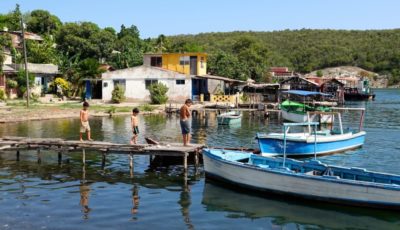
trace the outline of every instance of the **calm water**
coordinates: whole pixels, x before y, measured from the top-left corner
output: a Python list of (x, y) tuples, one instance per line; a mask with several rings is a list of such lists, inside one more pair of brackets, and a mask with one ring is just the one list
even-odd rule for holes
[[(105, 169), (101, 169), (101, 159), (94, 153), (88, 153), (86, 168), (81, 167), (80, 153), (64, 156), (62, 164), (58, 165), (56, 153), (44, 152), (43, 164), (37, 165), (34, 152), (21, 152), (21, 161), (15, 162), (15, 153), (0, 153), (0, 229), (96, 229), (100, 228), (115, 229), (271, 229), (400, 229), (400, 213), (323, 204), (306, 201), (288, 201), (280, 199), (264, 198), (244, 192), (234, 191), (205, 180), (202, 170), (196, 173), (193, 167), (189, 171), (189, 186), (185, 188), (181, 166), (169, 166), (149, 167), (149, 157), (136, 156), (133, 175), (129, 172), (127, 156), (113, 155), (108, 156)], [(361, 149), (343, 154), (321, 157), (323, 162), (400, 174), (400, 148), (397, 144), (400, 140), (400, 90), (377, 90), (377, 101), (348, 104), (355, 107), (365, 106), (367, 110), (365, 126), (367, 137), (365, 146)], [(267, 120), (246, 114), (240, 126), (227, 128), (217, 126), (214, 113), (205, 118), (200, 116), (193, 120), (194, 141), (214, 146), (241, 146), (256, 147), (254, 140), (255, 133), (259, 131), (280, 131), (280, 119), (274, 114)], [(35, 137), (58, 137), (76, 140), (79, 127), (77, 118), (0, 125), (0, 135), (15, 135)], [(115, 118), (92, 118), (91, 123), (94, 139), (124, 143), (128, 143), (130, 137), (129, 116)], [(141, 117), (140, 123), (141, 135), (140, 141), (144, 142), (143, 135), (166, 141), (180, 141), (179, 122), (175, 116), (168, 118), (161, 116)], [(357, 127), (358, 115), (345, 113), (345, 127)]]

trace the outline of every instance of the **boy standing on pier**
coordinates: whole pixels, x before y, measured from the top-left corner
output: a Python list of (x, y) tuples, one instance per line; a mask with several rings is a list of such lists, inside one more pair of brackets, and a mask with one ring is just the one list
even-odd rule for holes
[(130, 142), (132, 144), (137, 144), (137, 140), (139, 132), (139, 126), (138, 128), (139, 122), (138, 118), (139, 110), (138, 108), (134, 108), (132, 111), (131, 122), (131, 124), (133, 135)]
[(192, 101), (191, 99), (187, 99), (185, 102), (185, 104), (181, 107), (180, 112), (180, 124), (183, 138), (183, 142), (184, 146), (190, 146), (190, 125), (191, 127), (190, 120), (190, 115), (191, 117), (190, 108), (191, 104), (192, 106)]
[(87, 132), (87, 139), (90, 141), (92, 141), (91, 136), (91, 132), (89, 123), (88, 119), (89, 117), (88, 106), (89, 108), (89, 103), (85, 101), (83, 104), (83, 108), (80, 112), (80, 123), (81, 121), (80, 130), (80, 141), (83, 141), (83, 137), (82, 139), (83, 133)]

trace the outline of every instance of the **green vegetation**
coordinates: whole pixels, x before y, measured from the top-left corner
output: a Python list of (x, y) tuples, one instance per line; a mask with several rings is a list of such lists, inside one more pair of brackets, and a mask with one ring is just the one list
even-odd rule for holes
[(143, 112), (151, 112), (155, 110), (155, 107), (148, 104), (144, 104), (140, 106), (139, 105), (139, 110)]
[[(52, 63), (58, 65), (63, 78), (71, 83), (70, 88), (71, 96), (75, 97), (83, 93), (84, 79), (98, 78), (102, 72), (99, 68), (100, 63), (106, 63), (117, 69), (126, 68), (141, 65), (143, 54), (147, 52), (205, 52), (209, 54), (207, 61), (208, 73), (243, 80), (251, 78), (259, 82), (268, 82), (272, 79), (268, 72), (269, 68), (273, 66), (286, 66), (295, 71), (303, 73), (328, 67), (344, 65), (356, 66), (372, 71), (389, 76), (389, 84), (396, 84), (400, 82), (400, 48), (400, 29), (386, 30), (369, 30), (365, 31), (351, 30), (312, 30), (308, 29), (267, 32), (245, 32), (203, 33), (195, 35), (188, 35), (166, 36), (162, 34), (155, 38), (140, 39), (140, 30), (134, 25), (126, 26), (122, 24), (118, 32), (111, 27), (101, 28), (96, 24), (91, 22), (63, 22), (56, 16), (47, 11), (38, 9), (22, 14), (17, 4), (15, 10), (5, 14), (0, 14), (0, 28), (8, 27), (9, 31), (19, 31), (21, 13), (28, 27), (27, 31), (37, 33), (45, 39), (41, 42), (33, 41), (27, 41), (28, 57), (30, 63)], [(17, 64), (22, 62), (21, 50), (11, 48), (12, 57)], [(0, 35), (0, 46), (10, 48), (11, 42), (10, 38), (5, 35)], [(5, 58), (1, 53), (0, 58), (0, 69)], [(158, 101), (165, 101), (165, 98), (153, 98)]]
[(4, 90), (2, 89), (0, 89), (0, 101), (5, 101), (6, 100), (6, 96)]
[(151, 102), (154, 104), (165, 104), (168, 100), (168, 98), (166, 94), (168, 91), (168, 87), (165, 85), (161, 83), (156, 83), (158, 84), (152, 84), (149, 88)]
[(115, 103), (120, 103), (124, 101), (125, 99), (124, 93), (124, 89), (119, 85), (117, 84), (113, 90), (112, 93), (112, 102)]

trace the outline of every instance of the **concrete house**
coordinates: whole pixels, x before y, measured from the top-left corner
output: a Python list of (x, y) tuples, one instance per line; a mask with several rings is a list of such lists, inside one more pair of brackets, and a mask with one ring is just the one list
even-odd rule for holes
[(110, 101), (112, 96), (112, 92), (116, 84), (121, 85), (125, 90), (125, 95), (128, 100), (135, 101), (150, 101), (150, 95), (148, 89), (150, 85), (159, 82), (165, 84), (169, 89), (167, 93), (170, 101), (175, 101), (180, 102), (185, 99), (190, 98), (196, 101), (204, 100), (205, 101), (212, 101), (212, 94), (229, 94), (231, 86), (244, 82), (224, 77), (209, 75), (207, 73), (207, 54), (203, 53), (193, 53), (172, 53), (150, 54), (145, 54), (143, 60), (143, 65), (141, 66), (113, 71), (102, 74), (102, 99), (105, 101)]

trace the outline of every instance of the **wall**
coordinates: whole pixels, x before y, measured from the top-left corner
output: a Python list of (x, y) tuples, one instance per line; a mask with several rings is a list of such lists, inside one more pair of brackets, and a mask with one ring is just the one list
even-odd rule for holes
[[(191, 78), (183, 74), (177, 73), (159, 68), (143, 66), (125, 69), (104, 73), (102, 75), (103, 86), (102, 91), (103, 101), (110, 101), (112, 96), (112, 91), (114, 88), (114, 80), (126, 80), (126, 86), (125, 95), (128, 101), (150, 101), (150, 96), (149, 92), (145, 87), (145, 79), (153, 79), (166, 85), (169, 89), (167, 93), (170, 101), (174, 101), (181, 102), (188, 98), (191, 98)], [(185, 80), (185, 85), (177, 85), (176, 82), (177, 79)], [(104, 87), (106, 83), (108, 87)]]

